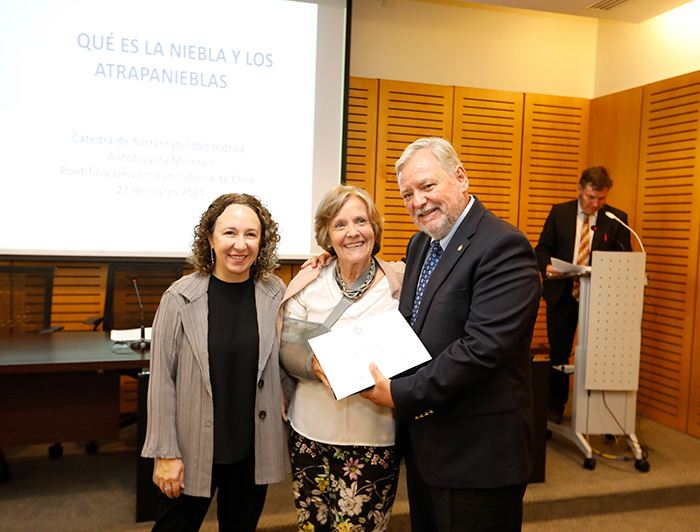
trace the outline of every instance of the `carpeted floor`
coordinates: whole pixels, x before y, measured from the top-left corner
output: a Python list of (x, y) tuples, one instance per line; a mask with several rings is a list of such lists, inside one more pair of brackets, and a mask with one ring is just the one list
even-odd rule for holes
[[(525, 499), (523, 531), (528, 532), (606, 532), (696, 532), (700, 531), (700, 440), (640, 417), (636, 434), (648, 449), (651, 468), (647, 474), (637, 471), (626, 444), (608, 440), (604, 437), (591, 437), (591, 445), (603, 454), (625, 459), (597, 458), (597, 467), (592, 471), (582, 468), (583, 456), (571, 442), (554, 436), (548, 443), (545, 483), (530, 484)], [(82, 445), (66, 444), (63, 458), (53, 460), (47, 456), (47, 445), (3, 449), (15, 477), (11, 481), (0, 485), (0, 532), (34, 532), (50, 530), (56, 532), (137, 532), (150, 530), (153, 522), (135, 523), (135, 471), (136, 443), (135, 426), (123, 429), (119, 442), (99, 442), (98, 454), (86, 455)], [(267, 532), (284, 532), (296, 530), (295, 517), (289, 482), (271, 486), (259, 530)], [(389, 532), (409, 531), (408, 506), (402, 481)], [(205, 532), (217, 531), (213, 506), (202, 529)]]

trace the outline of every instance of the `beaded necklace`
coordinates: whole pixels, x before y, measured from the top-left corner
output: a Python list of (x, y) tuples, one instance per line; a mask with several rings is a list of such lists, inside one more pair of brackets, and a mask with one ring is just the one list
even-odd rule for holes
[(364, 282), (359, 286), (355, 288), (356, 282), (352, 287), (348, 288), (345, 284), (341, 277), (339, 264), (336, 260), (335, 271), (335, 279), (340, 289), (344, 296), (352, 301), (354, 301), (362, 295), (372, 283), (376, 275), (376, 265), (374, 257), (372, 257), (369, 265), (361, 277), (364, 276)]

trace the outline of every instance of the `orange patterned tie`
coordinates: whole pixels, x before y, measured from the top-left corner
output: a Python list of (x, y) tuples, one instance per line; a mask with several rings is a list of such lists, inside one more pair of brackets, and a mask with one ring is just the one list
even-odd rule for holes
[[(577, 265), (588, 265), (590, 254), (590, 238), (589, 217), (584, 212), (584, 218), (581, 230), (579, 247), (576, 262)], [(579, 301), (580, 289), (580, 281), (576, 279), (573, 286), (572, 294), (576, 301)]]

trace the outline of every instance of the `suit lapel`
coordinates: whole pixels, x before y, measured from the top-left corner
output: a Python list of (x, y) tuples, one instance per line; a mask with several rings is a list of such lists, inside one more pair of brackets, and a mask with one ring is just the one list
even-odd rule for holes
[(431, 239), (427, 234), (421, 232), (415, 235), (407, 250), (407, 265), (404, 277), (400, 299), (399, 309), (403, 316), (410, 322), (410, 319), (418, 281)]
[(256, 311), (258, 327), (259, 343), (258, 368), (258, 379), (259, 379), (272, 351), (273, 335), (266, 332), (271, 330), (271, 328), (264, 325), (274, 323), (274, 315), (269, 315), (273, 310), (271, 304), (272, 296), (262, 281), (255, 281), (255, 293)]
[(207, 392), (211, 395), (212, 393), (209, 369), (208, 336), (208, 298), (204, 295), (192, 301), (182, 309), (181, 314), (185, 341), (189, 342), (194, 356), (200, 369)]
[[(426, 286), (414, 327), (417, 334), (421, 331), (427, 311), (438, 290), (458, 263), (466, 254), (479, 223), (486, 210), (482, 203), (475, 196), (475, 202), (471, 209), (456, 231), (442, 255)], [(416, 278), (413, 288), (415, 295)]]

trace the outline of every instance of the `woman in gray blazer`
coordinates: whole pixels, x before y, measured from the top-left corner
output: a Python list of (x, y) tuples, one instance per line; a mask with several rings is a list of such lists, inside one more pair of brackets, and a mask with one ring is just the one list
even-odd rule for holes
[(163, 295), (152, 329), (151, 372), (148, 396), (148, 425), (142, 456), (155, 458), (154, 481), (162, 491), (157, 501), (155, 530), (198, 531), (217, 488), (219, 530), (254, 531), (264, 505), (267, 484), (282, 481), (290, 469), (286, 435), (281, 409), (281, 383), (275, 327), (275, 317), (285, 289), (284, 283), (272, 274), (277, 264), (276, 250), (279, 238), (277, 225), (257, 198), (244, 194), (227, 194), (216, 199), (202, 216), (196, 228), (193, 246), (195, 272), (173, 283)]

